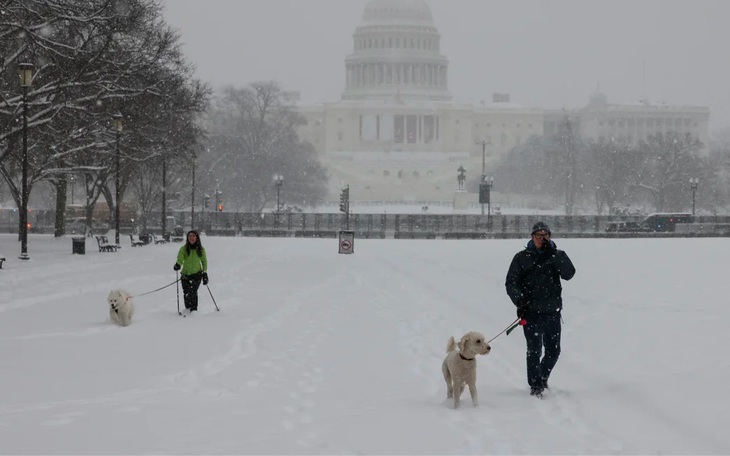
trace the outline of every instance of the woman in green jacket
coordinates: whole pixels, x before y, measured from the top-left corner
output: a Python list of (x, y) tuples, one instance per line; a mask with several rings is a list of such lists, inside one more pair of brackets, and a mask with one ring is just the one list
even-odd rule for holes
[(174, 266), (175, 271), (182, 269), (180, 280), (183, 288), (185, 308), (192, 312), (198, 310), (198, 299), (197, 292), (202, 280), (203, 285), (208, 285), (206, 250), (202, 247), (198, 231), (192, 230), (187, 233), (186, 242), (180, 249), (177, 256), (177, 260)]

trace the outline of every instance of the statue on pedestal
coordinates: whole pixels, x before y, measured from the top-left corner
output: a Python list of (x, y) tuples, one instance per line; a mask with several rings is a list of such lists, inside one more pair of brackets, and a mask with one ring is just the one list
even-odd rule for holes
[(457, 171), (457, 176), (458, 186), (460, 190), (463, 190), (466, 177), (466, 171), (461, 164)]

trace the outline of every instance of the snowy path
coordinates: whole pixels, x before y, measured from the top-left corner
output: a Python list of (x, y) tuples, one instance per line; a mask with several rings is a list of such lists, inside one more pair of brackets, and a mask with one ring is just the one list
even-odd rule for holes
[[(544, 454), (728, 453), (730, 438), (722, 430), (727, 402), (714, 399), (730, 372), (722, 352), (724, 341), (722, 322), (730, 313), (721, 302), (730, 289), (705, 273), (725, 263), (716, 246), (726, 240), (671, 240), (703, 263), (702, 269), (667, 261), (673, 257), (658, 240), (651, 244), (611, 240), (559, 240), (579, 268), (575, 280), (564, 284), (566, 306), (562, 356), (543, 402), (528, 396), (524, 376), (524, 339), (520, 331), (494, 340), (492, 354), (478, 359), (479, 408), (464, 400), (461, 410), (451, 411), (440, 369), (448, 337), (479, 329), (490, 339), (515, 318), (502, 286), (507, 265), (521, 241), (357, 241), (355, 255), (337, 255), (333, 240), (203, 238), (210, 256), (211, 289), (222, 311), (216, 312), (205, 287), (200, 289), (201, 312), (184, 319), (176, 316), (175, 287), (137, 298), (135, 324), (123, 329), (108, 323), (105, 299), (110, 288), (122, 287), (137, 295), (174, 281), (175, 245), (126, 248), (116, 254), (68, 255), (70, 241), (32, 237), (31, 246), (45, 245), (26, 263), (15, 262), (2, 271), (0, 298), (0, 453), (351, 454)], [(629, 253), (662, 265), (647, 273), (640, 261), (620, 261)], [(0, 246), (6, 253), (14, 244), (0, 234)], [(687, 306), (691, 300), (701, 300), (703, 313)], [(592, 253), (601, 249), (601, 262)]]

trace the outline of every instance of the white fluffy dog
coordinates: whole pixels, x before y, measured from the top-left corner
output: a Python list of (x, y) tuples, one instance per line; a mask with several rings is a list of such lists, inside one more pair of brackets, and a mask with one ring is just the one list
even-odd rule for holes
[(111, 320), (122, 326), (128, 326), (131, 322), (134, 311), (134, 307), (131, 294), (121, 289), (114, 289), (109, 294), (107, 299), (110, 307), (109, 311)]
[(465, 334), (458, 343), (458, 351), (456, 351), (457, 345), (453, 336), (449, 339), (447, 347), (447, 355), (442, 364), (442, 370), (447, 386), (447, 399), (453, 397), (453, 406), (455, 410), (460, 404), (460, 396), (468, 384), (473, 405), (478, 407), (478, 396), (476, 386), (476, 355), (486, 355), (491, 351), (491, 347), (486, 342), (483, 334), (471, 331)]

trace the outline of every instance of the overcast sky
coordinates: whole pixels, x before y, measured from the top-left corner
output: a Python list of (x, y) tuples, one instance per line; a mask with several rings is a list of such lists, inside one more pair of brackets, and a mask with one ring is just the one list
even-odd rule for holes
[[(575, 108), (584, 106), (598, 85), (612, 103), (633, 102), (646, 98), (651, 101), (711, 107), (711, 129), (730, 127), (730, 25), (730, 0), (429, 0), (435, 24), (441, 35), (441, 51), (449, 60), (449, 89), (456, 101), (491, 100), (492, 92), (509, 92), (513, 102), (526, 106), (550, 108)], [(353, 51), (352, 36), (368, 0), (164, 0), (166, 21), (180, 31), (185, 53), (197, 69), (198, 77), (216, 87), (230, 84), (241, 86), (260, 80), (277, 80), (284, 89), (300, 91), (304, 102), (338, 101), (345, 86), (345, 56)]]

